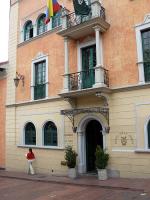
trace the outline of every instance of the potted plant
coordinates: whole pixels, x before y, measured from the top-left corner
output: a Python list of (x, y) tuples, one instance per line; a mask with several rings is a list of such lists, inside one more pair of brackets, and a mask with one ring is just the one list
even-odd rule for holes
[(71, 146), (67, 146), (65, 149), (65, 156), (66, 164), (68, 167), (68, 176), (71, 178), (76, 178), (77, 176), (76, 166), (76, 162), (77, 154), (75, 150), (73, 150)]
[(107, 173), (107, 171), (106, 166), (107, 168), (109, 158), (109, 154), (106, 153), (105, 150), (103, 150), (99, 145), (96, 147), (96, 151), (95, 153), (96, 159), (95, 163), (98, 173), (98, 179), (101, 180), (106, 180), (108, 178)]

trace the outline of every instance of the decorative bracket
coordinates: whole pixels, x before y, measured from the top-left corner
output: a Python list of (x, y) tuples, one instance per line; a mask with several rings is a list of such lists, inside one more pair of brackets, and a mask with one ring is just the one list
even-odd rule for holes
[[(61, 110), (61, 115), (63, 115), (67, 116), (70, 121), (71, 121), (72, 125), (72, 129), (75, 134), (77, 130), (77, 127), (75, 125), (75, 118), (74, 120), (75, 115), (77, 115), (81, 113), (93, 113), (93, 112), (102, 114), (107, 120), (109, 125), (109, 108), (107, 107), (94, 107), (92, 108), (85, 108), (75, 109)], [(109, 132), (109, 130), (106, 131)]]

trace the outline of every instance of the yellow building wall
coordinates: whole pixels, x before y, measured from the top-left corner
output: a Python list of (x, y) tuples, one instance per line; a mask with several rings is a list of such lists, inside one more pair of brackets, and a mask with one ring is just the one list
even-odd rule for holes
[(149, 164), (150, 166), (149, 153), (145, 148), (146, 144), (145, 143), (145, 136), (144, 127), (146, 127), (148, 120), (150, 116), (150, 103), (149, 98), (150, 100), (149, 88), (147, 89), (143, 89), (127, 91), (119, 92), (115, 93), (110, 96), (110, 128), (110, 132), (108, 137), (108, 149), (110, 156), (109, 168), (120, 171), (120, 177), (137, 177), (141, 178), (142, 177), (146, 178), (150, 177), (150, 171)]

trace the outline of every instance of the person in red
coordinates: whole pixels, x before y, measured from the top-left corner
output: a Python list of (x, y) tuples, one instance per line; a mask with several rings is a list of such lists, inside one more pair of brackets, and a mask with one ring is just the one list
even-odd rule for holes
[(33, 169), (32, 163), (35, 159), (35, 157), (34, 153), (33, 153), (31, 148), (29, 148), (29, 151), (26, 155), (26, 157), (28, 161), (29, 166), (28, 170), (28, 174), (33, 174), (31, 175), (35, 174), (34, 167)]

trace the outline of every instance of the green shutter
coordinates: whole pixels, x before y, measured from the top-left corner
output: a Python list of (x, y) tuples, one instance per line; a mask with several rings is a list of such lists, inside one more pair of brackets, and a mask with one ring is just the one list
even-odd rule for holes
[(150, 148), (150, 120), (147, 127), (148, 137), (148, 148)]
[(96, 64), (96, 48), (94, 44), (93, 46), (87, 47), (82, 49), (82, 86), (83, 90), (85, 88), (91, 88), (95, 82), (95, 75), (94, 68)]
[(38, 22), (37, 33), (38, 35), (44, 33), (47, 29), (47, 24), (46, 26), (45, 21), (46, 15), (44, 14), (39, 18)]
[(44, 145), (47, 146), (57, 146), (57, 129), (54, 123), (52, 122), (47, 122), (44, 128)]
[(28, 145), (36, 145), (36, 133), (35, 126), (30, 122), (26, 125), (25, 130), (25, 144)]
[(34, 98), (35, 100), (45, 98), (46, 96), (46, 61), (41, 61), (43, 62), (36, 63), (35, 66), (35, 79), (34, 94)]
[(142, 32), (142, 38), (143, 54), (144, 68), (145, 82), (149, 82), (150, 80), (150, 30), (146, 30)]

